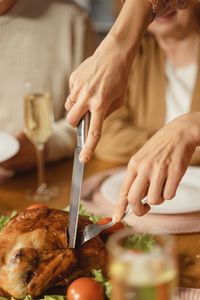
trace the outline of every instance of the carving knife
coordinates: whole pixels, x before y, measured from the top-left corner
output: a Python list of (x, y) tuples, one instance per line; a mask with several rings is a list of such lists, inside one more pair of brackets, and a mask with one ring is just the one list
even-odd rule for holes
[(77, 128), (77, 144), (76, 148), (74, 152), (74, 160), (73, 165), (72, 180), (70, 197), (69, 220), (68, 228), (69, 248), (75, 248), (76, 246), (76, 240), (78, 223), (79, 213), (80, 200), (81, 194), (82, 185), (84, 170), (84, 164), (79, 161), (79, 156), (82, 149), (85, 143), (85, 142), (88, 132), (90, 116), (88, 112), (81, 120)]

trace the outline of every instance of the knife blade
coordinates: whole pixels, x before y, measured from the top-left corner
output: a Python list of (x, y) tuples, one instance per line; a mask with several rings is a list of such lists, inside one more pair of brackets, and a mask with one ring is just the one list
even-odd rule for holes
[(79, 160), (79, 156), (81, 151), (81, 147), (77, 147), (74, 152), (74, 160), (73, 167), (72, 180), (72, 184), (70, 198), (69, 222), (68, 228), (69, 242), (69, 248), (75, 248), (76, 243), (76, 239), (78, 223), (78, 218), (80, 202), (82, 184), (84, 168), (84, 166)]
[(76, 240), (78, 224), (79, 212), (81, 193), (83, 177), (84, 169), (84, 164), (80, 162), (79, 157), (81, 151), (85, 143), (85, 139), (86, 139), (89, 126), (89, 114), (88, 112), (80, 122), (77, 128), (77, 146), (74, 152), (73, 172), (72, 173), (72, 183), (70, 197), (70, 198), (69, 221), (67, 234), (69, 239), (69, 248), (75, 248), (76, 246)]

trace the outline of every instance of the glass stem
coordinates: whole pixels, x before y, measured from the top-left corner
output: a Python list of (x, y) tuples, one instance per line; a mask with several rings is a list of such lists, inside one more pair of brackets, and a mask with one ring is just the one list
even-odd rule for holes
[(37, 163), (38, 181), (38, 191), (41, 192), (45, 190), (47, 186), (46, 183), (45, 172), (44, 155), (44, 144), (38, 144), (40, 145), (36, 145), (36, 157)]

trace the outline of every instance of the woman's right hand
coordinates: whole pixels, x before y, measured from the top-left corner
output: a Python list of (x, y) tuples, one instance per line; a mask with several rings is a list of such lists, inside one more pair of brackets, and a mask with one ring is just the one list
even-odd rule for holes
[(90, 159), (100, 138), (104, 119), (115, 110), (122, 106), (127, 86), (129, 73), (131, 65), (128, 55), (122, 50), (122, 46), (115, 37), (109, 34), (92, 56), (82, 63), (72, 74), (70, 78), (70, 93), (65, 105), (68, 112), (67, 117), (67, 121), (73, 126), (77, 126), (78, 123), (87, 111), (91, 112), (90, 126), (87, 140), (80, 157), (81, 161), (85, 163)]

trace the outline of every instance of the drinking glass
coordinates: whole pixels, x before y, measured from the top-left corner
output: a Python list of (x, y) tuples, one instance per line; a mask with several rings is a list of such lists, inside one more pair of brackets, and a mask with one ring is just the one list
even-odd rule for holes
[(48, 201), (54, 198), (58, 195), (58, 188), (53, 186), (54, 187), (48, 187), (46, 183), (45, 173), (44, 154), (44, 147), (52, 132), (53, 114), (50, 95), (45, 87), (42, 83), (36, 83), (28, 82), (25, 84), (26, 92), (24, 99), (24, 132), (27, 138), (34, 144), (36, 150), (36, 154), (38, 177), (38, 188), (34, 191), (30, 191), (27, 195), (29, 199), (36, 201)]
[(177, 269), (174, 240), (170, 235), (154, 234), (149, 234), (137, 233), (132, 229), (128, 229), (112, 235), (108, 242), (109, 260), (109, 273), (112, 285), (112, 300), (172, 300), (174, 296), (177, 279)]

